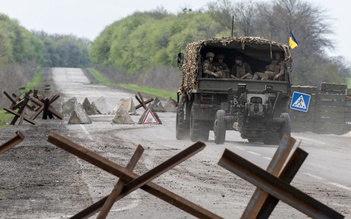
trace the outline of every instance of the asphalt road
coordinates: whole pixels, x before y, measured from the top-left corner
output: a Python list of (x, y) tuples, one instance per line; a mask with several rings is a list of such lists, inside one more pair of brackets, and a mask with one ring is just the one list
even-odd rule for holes
[[(212, 132), (210, 138), (206, 145), (205, 149), (152, 181), (224, 218), (240, 218), (252, 194), (256, 187), (218, 165), (219, 160), (226, 148), (264, 169), (266, 169), (278, 146), (274, 145), (264, 145), (260, 143), (250, 143), (246, 140), (241, 139), (240, 134), (233, 131), (227, 131), (227, 138), (224, 145), (215, 145)], [(145, 150), (135, 169), (135, 173), (141, 175), (193, 144), (190, 140), (177, 141), (175, 137), (175, 113), (157, 113), (163, 124), (155, 125), (136, 124), (144, 110), (139, 108), (136, 115), (131, 115), (135, 124), (127, 125), (112, 124), (113, 114), (91, 116), (92, 124), (86, 125), (67, 125), (69, 115), (65, 117), (63, 121), (51, 121), (51, 123), (60, 122), (64, 127), (66, 131), (55, 130), (69, 139), (122, 166), (126, 166), (138, 144), (143, 146)], [(350, 141), (351, 135), (319, 135), (311, 133), (292, 133), (292, 137), (301, 142), (300, 147), (309, 154), (303, 165), (291, 184), (295, 187), (342, 214), (347, 218), (351, 218), (351, 148)], [(0, 214), (0, 218), (68, 218), (94, 202), (109, 194), (116, 183), (119, 179), (71, 155), (67, 155), (72, 161), (71, 167), (77, 168), (74, 181), (81, 187), (70, 187), (70, 183), (65, 184), (66, 188), (71, 191), (78, 190), (81, 197), (76, 200), (62, 202), (57, 199), (57, 206), (65, 206), (61, 208), (50, 205), (45, 210), (31, 210), (30, 205), (26, 205), (26, 210), (17, 217), (14, 209), (8, 209)], [(56, 91), (61, 93), (60, 101), (64, 101), (75, 96), (80, 103), (86, 96), (91, 102), (100, 97), (105, 97), (111, 112), (121, 98), (134, 98), (134, 94), (91, 83), (80, 69), (53, 68), (52, 78)], [(195, 218), (185, 212), (139, 189), (116, 203), (109, 214), (109, 218)], [(270, 218), (307, 218), (309, 217), (280, 201)], [(1, 193), (6, 194), (9, 185), (2, 186), (0, 181), (0, 207), (12, 205), (19, 205), (15, 201), (2, 205), (7, 199), (1, 197)], [(64, 174), (64, 178), (69, 178), (71, 173), (68, 168)], [(0, 177), (8, 172), (0, 169)], [(3, 154), (0, 158), (9, 161)], [(41, 197), (45, 201), (48, 195)], [(5, 213), (11, 210), (11, 214)]]

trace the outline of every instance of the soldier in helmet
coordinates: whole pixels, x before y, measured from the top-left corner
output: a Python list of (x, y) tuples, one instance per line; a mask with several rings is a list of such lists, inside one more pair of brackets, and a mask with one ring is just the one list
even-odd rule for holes
[(213, 64), (214, 67), (217, 72), (221, 72), (222, 73), (222, 77), (227, 78), (228, 78), (230, 70), (226, 63), (224, 62), (225, 56), (222, 54), (218, 54), (216, 57), (217, 61)]
[(252, 77), (252, 71), (250, 65), (243, 61), (243, 58), (240, 56), (236, 56), (235, 59), (235, 63), (231, 70), (230, 74), (230, 78), (237, 79), (251, 79)]
[(275, 54), (275, 59), (271, 61), (272, 62), (268, 65), (266, 67), (264, 72), (255, 72), (253, 79), (258, 80), (278, 80), (280, 77), (285, 75), (286, 64), (282, 58), (283, 56), (281, 53), (277, 52)]
[(206, 59), (203, 61), (202, 66), (203, 76), (219, 78), (220, 77), (222, 77), (222, 73), (217, 71), (214, 67), (213, 65), (213, 61), (215, 56), (213, 52), (207, 52), (206, 55)]

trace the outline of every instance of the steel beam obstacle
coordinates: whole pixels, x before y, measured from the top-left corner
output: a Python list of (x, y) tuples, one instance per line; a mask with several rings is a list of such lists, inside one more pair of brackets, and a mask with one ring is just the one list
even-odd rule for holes
[[(56, 94), (48, 98), (43, 94), (38, 98), (38, 91), (34, 89), (34, 92), (31, 90), (25, 93), (25, 95), (23, 99), (18, 95), (13, 94), (14, 100), (10, 95), (4, 91), (5, 96), (9, 99), (11, 103), (10, 107), (3, 109), (6, 111), (14, 115), (14, 117), (10, 124), (15, 125), (19, 118), (18, 124), (22, 124), (24, 120), (25, 121), (33, 125), (37, 125), (34, 121), (40, 113), (44, 113), (42, 119), (47, 119), (48, 116), (51, 119), (55, 117), (62, 120), (63, 119), (63, 115), (55, 110), (52, 105), (60, 96)], [(35, 112), (31, 115), (27, 116), (26, 109), (29, 109)], [(33, 105), (28, 104), (33, 102)], [(32, 96), (29, 95), (33, 92)]]
[(17, 131), (16, 134), (16, 136), (4, 143), (5, 144), (0, 145), (0, 155), (10, 149), (18, 144), (23, 141), (24, 137), (23, 133), (21, 131)]
[[(19, 97), (14, 100), (6, 93), (4, 92), (5, 95), (9, 98), (11, 102), (11, 106), (8, 108), (2, 108), (9, 113), (13, 114), (14, 116), (10, 123), (11, 125), (15, 125), (18, 119), (20, 119), (19, 120), (18, 124), (22, 124), (24, 120), (31, 124), (36, 125), (36, 123), (29, 118), (26, 117), (26, 110), (27, 106), (28, 108), (32, 109), (31, 107), (28, 107), (29, 97), (32, 91), (31, 90), (27, 92), (26, 92), (24, 97), (21, 101)], [(17, 101), (18, 101), (18, 103), (14, 102)], [(15, 110), (17, 110), (18, 109), (17, 113)]]
[(42, 98), (38, 99), (34, 97), (30, 97), (30, 100), (35, 104), (38, 106), (36, 111), (30, 118), (34, 120), (40, 113), (43, 113), (42, 119), (47, 119), (48, 116), (50, 119), (54, 118), (54, 116), (61, 120), (63, 119), (63, 115), (55, 110), (51, 105), (53, 103), (61, 96), (57, 94), (56, 94), (48, 98), (44, 96)]
[(268, 218), (275, 207), (280, 200), (312, 218), (319, 218), (342, 219), (344, 216), (308, 195), (290, 185), (290, 183), (298, 171), (308, 154), (300, 148), (296, 149), (284, 168), (282, 167), (292, 146), (296, 140), (290, 137), (287, 139), (285, 136), (280, 145), (281, 149), (278, 148), (277, 152), (268, 167), (267, 171), (264, 170), (227, 149), (224, 152), (218, 164), (224, 168), (255, 185), (257, 188), (247, 206), (241, 218)]
[[(107, 213), (108, 209), (111, 205), (111, 203), (124, 197), (134, 191), (140, 188), (149, 193), (169, 203), (198, 218), (223, 218), (197, 205), (170, 191), (156, 184), (151, 182), (155, 178), (204, 149), (205, 144), (201, 142), (198, 142), (177, 154), (151, 170), (140, 176), (131, 171), (132, 165), (126, 168), (123, 167), (69, 140), (51, 131), (47, 141), (53, 144), (82, 159), (94, 165), (99, 168), (108, 172), (120, 178), (121, 182), (125, 183), (122, 190), (118, 185), (109, 196), (102, 199), (86, 209), (71, 218), (84, 218), (98, 211), (103, 207), (107, 210), (101, 214), (101, 219)], [(108, 199), (110, 199), (108, 203), (105, 205)]]
[(140, 92), (138, 92), (136, 96), (135, 94), (135, 97), (139, 103), (135, 108), (137, 109), (141, 107), (143, 107), (145, 109), (147, 108), (146, 104), (150, 103), (155, 99), (151, 98), (150, 98), (147, 100), (145, 102)]

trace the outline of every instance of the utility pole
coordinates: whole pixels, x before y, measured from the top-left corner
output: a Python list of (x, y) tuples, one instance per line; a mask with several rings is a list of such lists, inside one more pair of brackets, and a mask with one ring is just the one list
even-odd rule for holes
[(235, 21), (235, 17), (233, 14), (232, 19), (232, 24), (231, 37), (235, 36), (234, 35), (234, 25)]

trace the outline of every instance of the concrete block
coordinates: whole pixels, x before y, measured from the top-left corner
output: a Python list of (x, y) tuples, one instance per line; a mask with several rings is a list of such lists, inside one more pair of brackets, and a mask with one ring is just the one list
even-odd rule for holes
[(69, 118), (68, 124), (91, 124), (92, 122), (85, 111), (80, 103), (78, 103), (75, 108), (71, 115), (70, 120)]
[(108, 106), (104, 97), (99, 97), (98, 99), (92, 102), (93, 107), (101, 114), (108, 114), (110, 112)]
[(164, 104), (164, 108), (166, 112), (176, 112), (177, 110), (177, 102), (170, 97), (171, 98), (167, 99), (166, 103)]
[(161, 102), (157, 96), (152, 103), (153, 104), (149, 104), (148, 108), (153, 110), (155, 112), (165, 112), (165, 110)]
[(92, 106), (92, 105), (88, 99), (89, 98), (84, 98), (84, 99), (81, 104), (82, 104), (83, 109), (85, 110), (88, 115), (94, 115), (99, 114), (96, 109), (96, 108)]
[(74, 110), (76, 106), (77, 102), (77, 99), (74, 97), (73, 97), (69, 99), (68, 100), (63, 102), (61, 107), (62, 109), (62, 114), (71, 114)]
[(118, 108), (114, 118), (113, 118), (112, 122), (116, 124), (134, 124), (134, 122), (129, 114), (126, 109), (123, 106)]
[(122, 107), (131, 115), (136, 115), (136, 109), (132, 98), (127, 98), (129, 99), (120, 99), (118, 103), (112, 112), (112, 114), (116, 114), (117, 110)]

